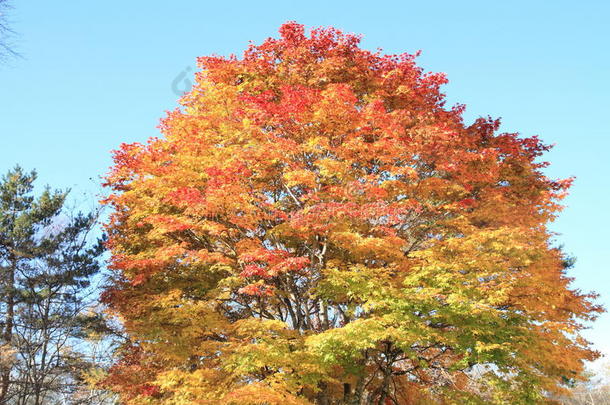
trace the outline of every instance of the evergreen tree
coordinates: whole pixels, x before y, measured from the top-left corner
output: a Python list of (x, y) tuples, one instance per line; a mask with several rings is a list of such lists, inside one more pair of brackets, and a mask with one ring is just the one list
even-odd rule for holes
[(5, 174), (0, 184), (0, 404), (33, 405), (57, 403), (78, 388), (80, 375), (91, 366), (83, 352), (88, 345), (82, 340), (91, 331), (98, 329), (102, 323), (101, 316), (91, 311), (90, 298), (96, 291), (91, 285), (92, 278), (100, 271), (100, 256), (103, 252), (101, 240), (92, 241), (97, 219), (97, 212), (72, 215), (66, 208), (67, 191), (53, 191), (48, 187), (38, 197), (34, 197), (33, 188), (36, 177), (36, 172), (25, 173), (19, 166)]

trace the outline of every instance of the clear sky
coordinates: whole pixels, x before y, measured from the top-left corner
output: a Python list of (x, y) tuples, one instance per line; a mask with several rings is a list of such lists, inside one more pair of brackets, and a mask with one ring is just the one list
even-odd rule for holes
[[(610, 77), (610, 2), (602, 0), (564, 1), (421, 1), (268, 1), (35, 1), (13, 1), (12, 26), (19, 35), (16, 45), (23, 57), (0, 67), (0, 173), (18, 164), (39, 170), (41, 182), (57, 188), (71, 187), (76, 195), (97, 193), (99, 180), (110, 164), (110, 151), (122, 142), (143, 141), (158, 134), (155, 126), (165, 110), (174, 109), (179, 93), (192, 76), (197, 55), (241, 53), (250, 40), (257, 42), (276, 34), (279, 25), (291, 19), (309, 26), (332, 25), (343, 30), (364, 35), (363, 46), (370, 49), (382, 48), (389, 53), (424, 51), (418, 61), (426, 70), (446, 72), (451, 83), (445, 87), (449, 102), (467, 104), (466, 122), (480, 116), (503, 117), (503, 130), (538, 136), (557, 147), (546, 158), (552, 162), (547, 174), (551, 177), (577, 176), (564, 212), (553, 226), (566, 250), (577, 257), (577, 266), (571, 273), (580, 289), (600, 292), (600, 302), (610, 307), (609, 235), (610, 159)], [(585, 334), (603, 351), (610, 354), (610, 315), (605, 315)]]

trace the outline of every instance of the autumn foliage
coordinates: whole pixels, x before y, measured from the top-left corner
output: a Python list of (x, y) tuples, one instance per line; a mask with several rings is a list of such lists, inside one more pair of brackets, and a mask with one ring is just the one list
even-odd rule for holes
[(123, 323), (130, 340), (105, 382), (128, 404), (539, 404), (581, 373), (583, 360), (597, 356), (579, 335), (583, 323), (600, 311), (589, 295), (570, 289), (563, 252), (553, 246), (547, 224), (555, 218), (570, 181), (546, 179), (539, 157), (550, 148), (536, 138), (498, 132), (499, 121), (483, 117), (468, 126), (462, 119), (463, 106), (447, 108), (439, 88), (447, 81), (443, 75), (425, 73), (414, 63), (415, 55), (384, 55), (359, 48), (359, 38), (330, 28), (314, 29), (308, 35), (300, 24), (288, 23), (280, 27), (280, 38), (249, 46), (242, 57), (201, 57), (195, 86), (161, 122), (162, 136), (143, 144), (124, 144), (114, 154), (115, 163), (106, 181), (113, 191), (107, 201), (115, 210), (107, 226), (115, 279), (103, 299)]

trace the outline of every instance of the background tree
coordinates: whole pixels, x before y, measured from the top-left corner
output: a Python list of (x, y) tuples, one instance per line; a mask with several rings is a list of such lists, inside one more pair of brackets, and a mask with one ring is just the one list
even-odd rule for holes
[(414, 63), (414, 55), (385, 55), (360, 49), (358, 37), (331, 29), (313, 29), (308, 37), (300, 24), (288, 23), (280, 28), (281, 37), (250, 46), (242, 58), (202, 57), (195, 87), (181, 99), (182, 108), (169, 113), (160, 125), (163, 137), (144, 144), (125, 144), (115, 154), (115, 166), (106, 180), (114, 192), (107, 200), (115, 209), (107, 227), (115, 279), (103, 298), (121, 319), (130, 338), (106, 381), (129, 404), (363, 404), (468, 403), (525, 404), (550, 402), (550, 394), (565, 392), (565, 382), (579, 377), (583, 362), (597, 356), (579, 335), (583, 320), (593, 319), (600, 308), (591, 303), (592, 296), (570, 289), (562, 252), (553, 246), (547, 223), (555, 217), (571, 180), (548, 180), (538, 159), (548, 148), (536, 138), (498, 132), (499, 121), (483, 117), (468, 126), (462, 120), (463, 105), (447, 109), (440, 88), (446, 81), (443, 75), (425, 73)]
[(570, 395), (561, 399), (561, 403), (567, 405), (600, 405), (610, 403), (610, 364), (606, 363), (601, 369), (595, 372), (589, 370), (584, 374), (585, 380), (577, 382), (571, 387)]
[(0, 60), (1, 60), (9, 56), (16, 56), (17, 54), (11, 45), (11, 38), (14, 34), (14, 31), (10, 27), (9, 22), (7, 17), (8, 11), (11, 7), (8, 0), (0, 0)]
[(0, 317), (2, 354), (0, 403), (17, 405), (65, 403), (60, 400), (79, 388), (82, 372), (92, 366), (85, 355), (83, 338), (91, 331), (99, 330), (102, 325), (100, 315), (90, 312), (90, 300), (94, 291), (91, 287), (91, 279), (100, 269), (100, 256), (103, 250), (100, 241), (91, 242), (97, 219), (97, 213), (70, 215), (65, 206), (67, 192), (52, 191), (48, 188), (36, 199), (33, 194), (33, 187), (36, 176), (35, 172), (27, 173), (18, 167), (6, 174), (0, 183)]

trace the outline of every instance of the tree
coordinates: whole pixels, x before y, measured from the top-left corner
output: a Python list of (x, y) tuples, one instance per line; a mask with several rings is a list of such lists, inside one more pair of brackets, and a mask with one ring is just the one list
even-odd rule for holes
[(537, 138), (498, 132), (499, 121), (484, 117), (467, 126), (462, 119), (463, 105), (447, 108), (439, 88), (447, 81), (442, 74), (425, 73), (414, 63), (415, 55), (385, 55), (359, 49), (359, 38), (330, 28), (313, 29), (307, 36), (302, 25), (289, 22), (280, 28), (281, 37), (250, 46), (242, 58), (202, 57), (195, 87), (181, 99), (181, 108), (169, 113), (159, 126), (164, 137), (151, 139), (145, 144), (124, 144), (114, 153), (115, 164), (106, 181), (113, 191), (106, 201), (115, 209), (107, 225), (114, 281), (102, 298), (122, 321), (130, 339), (106, 381), (129, 404), (359, 404), (471, 403), (524, 404), (545, 402), (551, 393), (564, 392), (566, 379), (578, 378), (584, 361), (597, 357), (578, 332), (601, 309), (592, 302), (594, 296), (570, 289), (561, 250), (553, 246), (547, 223), (555, 217), (571, 180), (548, 180), (538, 159), (549, 148)]
[(6, 17), (7, 15), (7, 10), (11, 8), (7, 0), (0, 0), (0, 61), (8, 56), (16, 56), (17, 54), (15, 50), (11, 46), (10, 42), (11, 38), (14, 34), (13, 30), (10, 28), (9, 23)]
[(67, 192), (46, 190), (37, 198), (32, 195), (36, 172), (27, 173), (18, 167), (6, 174), (0, 182), (0, 314), (2, 361), (0, 368), (0, 404), (33, 405), (60, 403), (60, 398), (64, 398), (80, 387), (80, 374), (92, 366), (87, 360), (86, 349), (83, 339), (89, 332), (98, 330), (103, 324), (99, 314), (89, 312), (89, 299), (92, 295), (91, 279), (100, 269), (100, 256), (103, 251), (101, 241), (92, 241), (91, 235), (97, 223), (97, 213), (69, 215), (65, 207)]
[(605, 404), (610, 403), (610, 364), (607, 363), (603, 364), (591, 364), (592, 367), (583, 372), (582, 379), (578, 381), (572, 381), (570, 384), (570, 393), (557, 399), (561, 404), (568, 405), (588, 405)]

